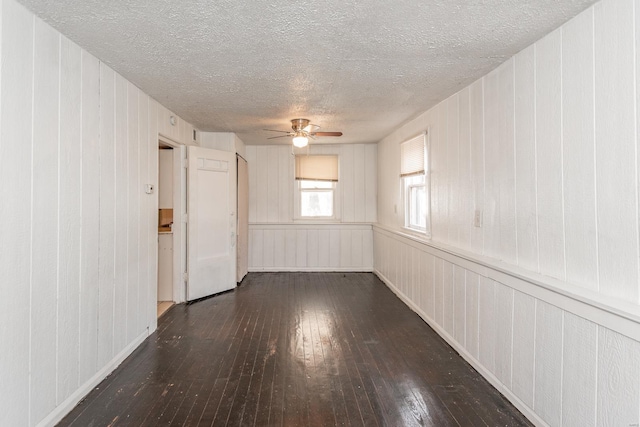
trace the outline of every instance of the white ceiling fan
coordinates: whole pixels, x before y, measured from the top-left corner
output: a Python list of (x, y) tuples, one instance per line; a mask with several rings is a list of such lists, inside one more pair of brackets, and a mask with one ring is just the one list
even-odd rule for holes
[(320, 126), (311, 123), (308, 119), (301, 118), (291, 119), (292, 131), (287, 131), (264, 129), (266, 131), (286, 133), (284, 135), (271, 137), (266, 139), (272, 139), (286, 137), (293, 137), (293, 145), (300, 148), (304, 147), (308, 144), (309, 138), (314, 139), (317, 137), (323, 137), (327, 136), (336, 137), (342, 136), (342, 132), (319, 132)]

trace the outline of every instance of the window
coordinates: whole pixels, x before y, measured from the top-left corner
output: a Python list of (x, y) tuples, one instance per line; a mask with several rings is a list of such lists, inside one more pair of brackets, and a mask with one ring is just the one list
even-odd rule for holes
[(336, 193), (338, 178), (338, 157), (334, 155), (296, 155), (295, 175), (297, 187), (296, 191), (297, 219), (336, 219)]
[(430, 235), (429, 204), (429, 197), (428, 172), (427, 168), (428, 162), (426, 138), (426, 132), (425, 132), (401, 144), (401, 178), (403, 182), (404, 194), (405, 227)]
[(334, 194), (335, 184), (332, 182), (320, 181), (303, 180), (298, 181), (300, 194), (300, 217), (317, 217), (332, 218), (334, 215)]

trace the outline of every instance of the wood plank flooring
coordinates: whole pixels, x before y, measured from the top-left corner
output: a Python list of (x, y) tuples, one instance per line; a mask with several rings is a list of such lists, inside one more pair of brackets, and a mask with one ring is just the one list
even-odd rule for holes
[(368, 273), (250, 273), (236, 290), (188, 305), (176, 305), (159, 320), (158, 329), (120, 367), (89, 394), (59, 425), (64, 426), (282, 426), (527, 426), (531, 424), (374, 275)]

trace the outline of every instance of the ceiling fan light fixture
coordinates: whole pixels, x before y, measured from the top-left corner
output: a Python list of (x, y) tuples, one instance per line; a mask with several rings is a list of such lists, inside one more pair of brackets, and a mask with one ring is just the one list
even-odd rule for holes
[(301, 134), (296, 134), (293, 139), (293, 145), (299, 148), (301, 148), (307, 146), (308, 142), (308, 138), (305, 136)]

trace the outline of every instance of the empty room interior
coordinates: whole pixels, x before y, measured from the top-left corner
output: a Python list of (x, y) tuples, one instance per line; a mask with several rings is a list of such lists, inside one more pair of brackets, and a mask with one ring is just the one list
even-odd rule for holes
[(640, 422), (640, 67), (640, 4), (634, 0), (369, 1), (172, 2), (0, 0), (0, 278), (0, 426), (111, 425), (448, 425), (638, 426)]

